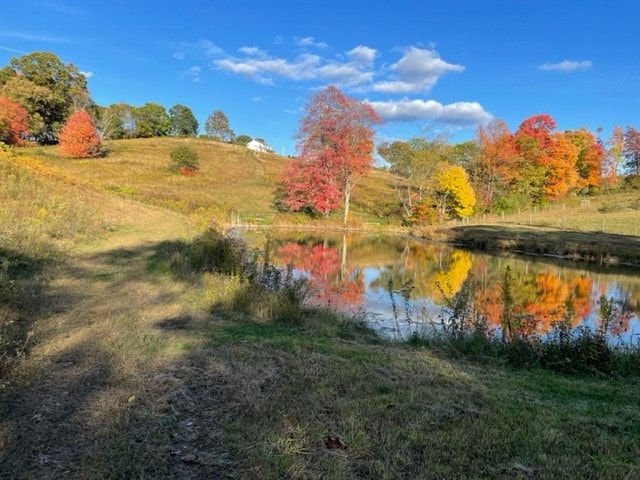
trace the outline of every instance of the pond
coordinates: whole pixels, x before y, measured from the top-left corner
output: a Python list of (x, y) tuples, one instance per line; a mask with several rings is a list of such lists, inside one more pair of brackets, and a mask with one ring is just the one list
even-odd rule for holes
[[(363, 313), (368, 323), (384, 335), (394, 338), (406, 338), (414, 331), (421, 332), (447, 321), (451, 314), (446, 302), (465, 288), (469, 288), (473, 310), (485, 319), (489, 329), (500, 330), (503, 305), (503, 288), (507, 269), (511, 278), (510, 285), (513, 296), (513, 312), (527, 320), (530, 331), (543, 336), (560, 320), (566, 319), (572, 327), (585, 326), (594, 329), (600, 328), (600, 300), (603, 296), (614, 302), (616, 315), (606, 330), (610, 343), (636, 345), (640, 343), (640, 271), (600, 268), (542, 257), (493, 255), (472, 252), (444, 245), (387, 235), (340, 235), (282, 232), (269, 232), (273, 262), (280, 266), (292, 265), (297, 273), (306, 277), (311, 287), (313, 304), (330, 307), (346, 313)], [(261, 248), (267, 239), (266, 232), (243, 232), (242, 236), (252, 247)]]

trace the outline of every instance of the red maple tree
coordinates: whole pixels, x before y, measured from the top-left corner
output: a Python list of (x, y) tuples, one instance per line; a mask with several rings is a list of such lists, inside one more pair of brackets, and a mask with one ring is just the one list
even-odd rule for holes
[(341, 196), (344, 207), (344, 224), (348, 219), (350, 197), (354, 186), (369, 170), (372, 164), (373, 142), (373, 125), (381, 122), (380, 118), (369, 104), (347, 97), (334, 86), (329, 86), (312, 97), (305, 107), (305, 115), (301, 120), (297, 136), (299, 156), (286, 171), (282, 179), (285, 192), (284, 203), (293, 210), (299, 210), (310, 207), (321, 213), (327, 213), (337, 208), (338, 202)]
[(100, 140), (96, 133), (95, 127), (91, 118), (87, 112), (83, 110), (77, 110), (70, 115), (62, 129), (59, 136), (59, 151), (64, 156), (74, 158), (84, 158), (96, 156), (99, 152), (99, 148)]
[(19, 103), (13, 101), (6, 97), (0, 97), (0, 141), (10, 145), (20, 145), (24, 143), (23, 137), (28, 134), (29, 120), (29, 115), (27, 110)]

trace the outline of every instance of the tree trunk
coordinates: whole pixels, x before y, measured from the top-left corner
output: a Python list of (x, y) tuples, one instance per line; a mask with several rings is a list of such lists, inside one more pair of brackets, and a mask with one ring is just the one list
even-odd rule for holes
[(344, 217), (343, 222), (345, 227), (347, 226), (348, 220), (349, 209), (350, 199), (351, 190), (352, 186), (351, 186), (350, 182), (347, 182), (345, 186), (344, 193)]

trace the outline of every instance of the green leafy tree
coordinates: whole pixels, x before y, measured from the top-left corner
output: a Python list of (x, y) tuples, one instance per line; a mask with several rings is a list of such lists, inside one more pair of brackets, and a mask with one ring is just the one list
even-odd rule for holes
[(390, 144), (383, 142), (378, 148), (378, 153), (389, 163), (391, 172), (395, 173), (394, 180), (394, 188), (403, 208), (405, 219), (410, 222), (415, 221), (416, 206), (421, 204), (430, 189), (432, 182), (433, 176), (439, 164), (447, 159), (450, 150), (444, 138), (438, 137), (431, 139), (416, 137), (407, 142), (395, 141)]
[(189, 107), (178, 104), (175, 104), (169, 111), (169, 117), (171, 125), (171, 132), (173, 135), (196, 136), (199, 128), (198, 122)]
[(395, 141), (390, 144), (386, 142), (381, 143), (378, 147), (378, 153), (390, 166), (390, 171), (395, 174), (393, 178), (393, 182), (394, 188), (403, 208), (405, 218), (408, 219), (412, 217), (414, 213), (414, 204), (417, 199), (414, 175), (416, 166), (416, 153), (409, 142), (401, 141)]
[(179, 171), (183, 173), (196, 172), (199, 168), (199, 158), (197, 152), (186, 146), (178, 146), (171, 150), (170, 154), (171, 162), (171, 169), (175, 171)]
[(252, 139), (250, 136), (242, 134), (236, 137), (235, 136), (234, 142), (240, 145), (244, 145), (246, 146), (250, 141), (251, 143)]
[[(89, 95), (85, 76), (72, 64), (64, 64), (54, 53), (44, 52), (36, 52), (23, 56), (10, 59), (9, 69), (4, 68), (0, 80), (5, 85), (12, 77), (8, 69), (13, 71), (14, 75), (31, 83), (22, 82), (19, 88), (22, 96), (39, 99), (39, 101), (21, 102), (31, 115), (37, 114), (43, 123), (38, 131), (32, 129), (32, 133), (40, 142), (55, 141), (59, 130), (71, 112), (77, 109), (88, 109), (93, 103)], [(3, 94), (14, 100), (21, 101), (6, 92)], [(45, 89), (48, 94), (44, 95), (41, 89)], [(24, 90), (29, 88), (34, 91), (30, 92)]]
[(209, 137), (215, 140), (229, 142), (233, 141), (234, 137), (234, 132), (230, 127), (228, 119), (222, 110), (215, 110), (207, 119), (205, 125), (205, 131)]
[(171, 123), (168, 115), (164, 107), (160, 104), (148, 102), (141, 107), (136, 108), (133, 112), (133, 118), (135, 122), (135, 136), (143, 138), (168, 135), (171, 130)]

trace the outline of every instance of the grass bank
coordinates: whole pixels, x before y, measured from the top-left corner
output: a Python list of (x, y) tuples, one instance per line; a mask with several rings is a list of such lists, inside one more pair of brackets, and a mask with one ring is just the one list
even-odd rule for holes
[(504, 225), (473, 225), (454, 227), (444, 232), (447, 241), (471, 249), (493, 251), (504, 251), (523, 254), (552, 256), (601, 265), (624, 265), (636, 267), (640, 266), (640, 236), (609, 233), (560, 230), (540, 227), (532, 227), (502, 224)]

